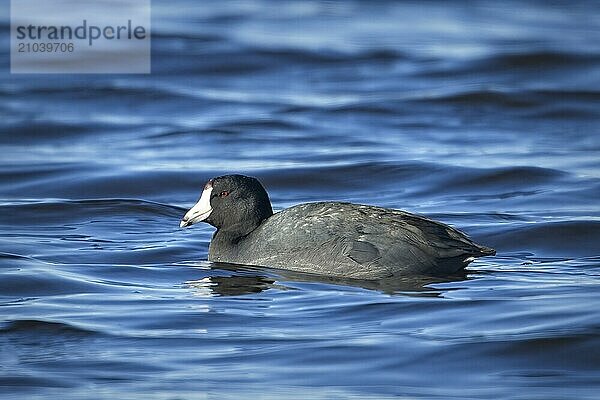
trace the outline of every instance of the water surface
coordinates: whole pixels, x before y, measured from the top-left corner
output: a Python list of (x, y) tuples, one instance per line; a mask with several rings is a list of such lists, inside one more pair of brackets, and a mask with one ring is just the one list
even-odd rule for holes
[[(600, 9), (597, 2), (335, 2), (221, 2), (180, 0), (153, 4), (153, 73), (149, 75), (0, 75), (0, 392), (6, 398), (48, 399), (115, 398), (318, 398), (595, 399), (600, 390), (600, 157), (600, 41)], [(269, 190), (275, 209), (315, 200), (342, 200), (399, 208), (427, 215), (462, 229), (479, 242), (496, 248), (499, 255), (475, 261), (462, 276), (439, 279), (420, 277), (373, 282), (336, 280), (268, 269), (213, 264), (205, 260), (212, 230), (208, 225), (179, 230), (179, 219), (197, 198), (207, 178), (232, 171), (257, 176)], [(4, 16), (0, 23), (5, 45), (9, 24)], [(8, 66), (7, 46), (2, 46), (2, 65)]]

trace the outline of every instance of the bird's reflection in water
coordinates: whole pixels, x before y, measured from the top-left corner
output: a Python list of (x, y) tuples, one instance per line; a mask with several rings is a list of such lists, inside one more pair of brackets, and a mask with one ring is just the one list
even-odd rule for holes
[(378, 291), (392, 295), (404, 295), (422, 297), (442, 297), (444, 293), (455, 289), (450, 287), (436, 288), (431, 285), (460, 282), (468, 279), (466, 271), (448, 277), (416, 276), (396, 277), (370, 281), (366, 280), (343, 279), (284, 270), (233, 264), (203, 262), (198, 264), (205, 275), (201, 278), (185, 282), (186, 286), (194, 290), (194, 294), (205, 297), (218, 296), (236, 296), (259, 293), (268, 289), (289, 290), (295, 290), (293, 283), (311, 283), (354, 287)]
[(209, 276), (201, 279), (188, 281), (186, 283), (187, 286), (194, 289), (197, 295), (208, 297), (209, 296), (236, 296), (261, 292), (273, 287), (275, 280), (265, 276), (255, 275), (234, 275), (230, 276)]

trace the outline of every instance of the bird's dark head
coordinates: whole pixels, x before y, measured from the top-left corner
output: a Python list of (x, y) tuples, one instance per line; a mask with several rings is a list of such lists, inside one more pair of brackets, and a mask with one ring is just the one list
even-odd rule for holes
[(202, 221), (208, 223), (224, 233), (236, 237), (241, 237), (252, 231), (265, 219), (273, 214), (270, 200), (266, 191), (260, 182), (255, 178), (242, 175), (227, 175), (210, 179), (206, 184), (199, 200), (185, 215), (180, 223), (180, 227), (186, 227)]

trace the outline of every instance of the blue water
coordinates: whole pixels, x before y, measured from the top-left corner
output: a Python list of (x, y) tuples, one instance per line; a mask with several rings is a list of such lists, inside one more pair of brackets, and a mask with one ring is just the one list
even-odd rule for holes
[[(0, 398), (19, 399), (373, 398), (450, 399), (597, 399), (600, 388), (600, 8), (599, 2), (433, 2), (351, 1), (237, 2), (177, 0), (153, 3), (152, 75), (8, 75), (8, 14), (0, 20), (0, 326)], [(466, 231), (479, 243), (497, 248), (499, 255), (476, 260), (462, 276), (445, 279), (422, 277), (373, 282), (336, 280), (269, 269), (214, 264), (206, 261), (212, 227), (200, 225), (179, 230), (179, 219), (196, 200), (207, 178), (233, 172), (256, 176), (266, 185), (276, 210), (306, 201), (343, 200), (399, 208), (433, 217)]]

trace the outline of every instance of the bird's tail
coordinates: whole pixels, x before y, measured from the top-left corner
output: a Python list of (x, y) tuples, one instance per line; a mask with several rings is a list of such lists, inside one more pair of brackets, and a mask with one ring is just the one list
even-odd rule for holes
[(496, 250), (492, 248), (484, 246), (478, 245), (478, 248), (476, 252), (474, 252), (473, 256), (475, 257), (479, 257), (496, 255)]

